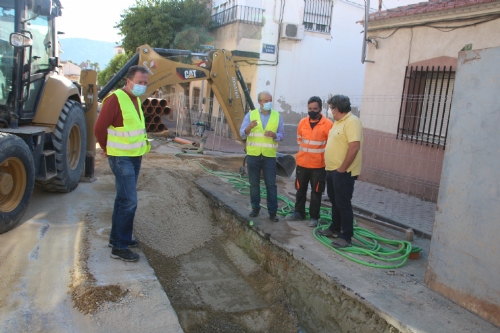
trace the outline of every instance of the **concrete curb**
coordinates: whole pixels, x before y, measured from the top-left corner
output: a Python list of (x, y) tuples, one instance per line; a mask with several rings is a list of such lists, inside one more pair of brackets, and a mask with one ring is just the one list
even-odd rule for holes
[(395, 220), (382, 214), (380, 214), (369, 209), (358, 205), (353, 205), (353, 208), (356, 212), (356, 210), (360, 212), (368, 217), (370, 217), (374, 214), (376, 215), (376, 219), (385, 222), (392, 224), (396, 226), (401, 227), (406, 229), (410, 228), (414, 230), (414, 234), (419, 237), (421, 237), (429, 240), (432, 238), (432, 234), (430, 234), (427, 232), (404, 223)]

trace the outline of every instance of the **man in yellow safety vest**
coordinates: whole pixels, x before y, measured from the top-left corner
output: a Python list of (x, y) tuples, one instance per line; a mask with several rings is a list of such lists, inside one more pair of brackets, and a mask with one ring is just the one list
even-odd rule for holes
[(145, 93), (148, 80), (148, 70), (141, 66), (131, 66), (128, 72), (125, 86), (108, 95), (104, 100), (99, 116), (94, 128), (95, 135), (103, 151), (103, 156), (108, 158), (111, 170), (115, 176), (115, 185), (117, 191), (112, 218), (112, 224), (109, 242), (109, 246), (112, 247), (111, 258), (120, 259), (124, 261), (135, 261), (139, 260), (139, 255), (133, 252), (128, 247), (138, 247), (138, 241), (132, 238), (134, 219), (138, 201), (136, 187), (143, 155), (150, 151), (150, 146), (147, 136), (144, 116), (139, 97)]
[(259, 108), (247, 113), (240, 128), (240, 135), (244, 140), (246, 137), (246, 149), (247, 155), (246, 159), (250, 185), (250, 195), (252, 210), (249, 216), (254, 217), (259, 215), (261, 198), (260, 193), (260, 176), (262, 171), (265, 183), (267, 196), (267, 208), (271, 221), (278, 222), (279, 220), (276, 214), (278, 207), (276, 177), (276, 155), (278, 146), (278, 142), (284, 140), (284, 124), (281, 115), (276, 111), (272, 109), (272, 97), (269, 92), (265, 91), (258, 94), (258, 98)]

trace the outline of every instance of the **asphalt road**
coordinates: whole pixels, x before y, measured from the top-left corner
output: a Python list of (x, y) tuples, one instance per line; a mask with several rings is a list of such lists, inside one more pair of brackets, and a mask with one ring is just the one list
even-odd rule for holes
[[(138, 263), (127, 263), (109, 258), (110, 250), (107, 246), (108, 221), (93, 221), (91, 214), (96, 208), (107, 209), (112, 201), (114, 188), (111, 175), (104, 175), (94, 183), (81, 183), (74, 192), (63, 194), (54, 194), (36, 190), (21, 225), (0, 236), (0, 332), (109, 332), (113, 331), (182, 332), (175, 313), (170, 303), (143, 254)], [(116, 302), (99, 301), (97, 312), (85, 314), (75, 308), (71, 293), (76, 285), (84, 285), (78, 300), (94, 300), (92, 295), (101, 288), (118, 285), (124, 295)], [(104, 186), (107, 191), (95, 191), (96, 186)]]

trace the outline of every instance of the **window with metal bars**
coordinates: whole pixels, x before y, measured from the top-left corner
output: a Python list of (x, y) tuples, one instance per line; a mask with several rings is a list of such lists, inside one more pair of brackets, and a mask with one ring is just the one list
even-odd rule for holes
[(326, 33), (330, 33), (331, 27), (331, 23), (333, 8), (333, 0), (304, 0), (305, 2), (303, 23), (305, 30)]
[(407, 66), (406, 70), (400, 109), (397, 137), (412, 142), (445, 148), (446, 143), (452, 98), (455, 77), (455, 73), (451, 66), (448, 68), (434, 67), (430, 68)]

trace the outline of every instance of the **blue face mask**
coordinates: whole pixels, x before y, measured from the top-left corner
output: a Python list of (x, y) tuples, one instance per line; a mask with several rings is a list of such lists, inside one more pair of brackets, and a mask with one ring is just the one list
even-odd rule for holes
[(142, 95), (146, 92), (146, 86), (144, 85), (134, 84), (133, 89), (132, 87), (131, 91), (134, 95), (138, 97)]
[(272, 108), (272, 102), (268, 102), (263, 104), (263, 109), (267, 111), (270, 111)]

